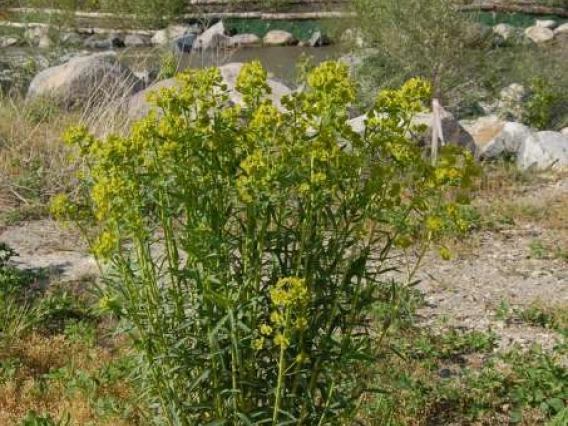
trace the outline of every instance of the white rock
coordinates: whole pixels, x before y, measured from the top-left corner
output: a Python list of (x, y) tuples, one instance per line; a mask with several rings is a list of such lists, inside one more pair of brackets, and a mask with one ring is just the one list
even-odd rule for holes
[(537, 18), (535, 25), (538, 27), (551, 29), (551, 30), (557, 27), (557, 22), (554, 20), (538, 20)]
[(555, 29), (554, 32), (556, 34), (564, 34), (568, 33), (568, 22), (563, 24), (562, 24)]
[(124, 45), (127, 47), (143, 47), (149, 45), (149, 41), (144, 37), (136, 34), (127, 34), (124, 39)]
[(216, 48), (224, 44), (226, 45), (228, 38), (225, 34), (225, 29), (223, 21), (219, 21), (219, 22), (205, 30), (202, 34), (197, 37), (193, 45), (193, 49), (202, 49), (204, 50)]
[(290, 33), (286, 31), (278, 30), (272, 30), (267, 33), (262, 42), (266, 45), (275, 46), (292, 45), (297, 43), (296, 38)]
[(254, 34), (238, 34), (229, 38), (227, 42), (227, 47), (240, 47), (255, 46), (261, 44), (262, 40), (258, 36)]
[(566, 136), (568, 136), (568, 127), (563, 128), (560, 132), (561, 133)]
[[(179, 80), (172, 78), (155, 83), (147, 89), (136, 94), (129, 99), (128, 110), (128, 116), (133, 120), (146, 116), (153, 108), (147, 101), (147, 94), (163, 88), (180, 87)], [(236, 90), (236, 80), (241, 69), (244, 63), (230, 63), (219, 67), (219, 68), (225, 84), (227, 85), (230, 99), (232, 103), (243, 105), (242, 96)], [(271, 93), (268, 97), (278, 109), (282, 109), (281, 98), (286, 95), (290, 94), (291, 90), (283, 84), (272, 79), (268, 79), (268, 84), (271, 89)]]
[(151, 39), (151, 43), (154, 45), (168, 45), (171, 41), (184, 35), (189, 28), (189, 27), (182, 25), (171, 25), (165, 29), (157, 31)]
[(501, 24), (495, 25), (493, 28), (493, 32), (498, 35), (500, 36), (505, 40), (506, 40), (514, 36), (516, 32), (516, 28), (508, 24), (503, 23)]
[(538, 44), (545, 43), (550, 41), (554, 39), (554, 33), (551, 29), (542, 27), (533, 26), (526, 29), (525, 34), (529, 39)]
[(92, 55), (72, 58), (68, 62), (58, 66), (46, 69), (35, 76), (30, 85), (27, 95), (28, 99), (45, 96), (49, 96), (64, 107), (71, 107), (87, 103), (92, 104), (99, 102), (112, 100), (127, 95), (135, 93), (143, 88), (143, 85), (127, 67), (118, 62), (115, 54), (109, 53), (101, 53)]
[(19, 42), (19, 40), (17, 38), (13, 37), (0, 37), (0, 48), (5, 48), (13, 46), (18, 44)]
[(568, 169), (568, 137), (559, 132), (543, 131), (535, 134), (525, 140), (521, 147), (517, 156), (517, 165), (522, 170), (534, 169), (539, 170), (551, 169), (560, 170)]

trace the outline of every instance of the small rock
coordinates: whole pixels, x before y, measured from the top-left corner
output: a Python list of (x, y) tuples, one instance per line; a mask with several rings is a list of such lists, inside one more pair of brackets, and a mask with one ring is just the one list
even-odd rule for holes
[(17, 38), (13, 37), (0, 37), (0, 48), (5, 48), (17, 45), (19, 42), (19, 40)]
[(554, 33), (551, 29), (542, 27), (533, 26), (526, 29), (525, 34), (529, 39), (538, 44), (546, 43), (554, 39)]
[(170, 25), (165, 29), (157, 31), (152, 38), (150, 42), (154, 45), (166, 45), (177, 38), (181, 37), (187, 33), (190, 27), (182, 25)]
[(33, 27), (26, 29), (25, 33), (24, 38), (30, 42), (31, 44), (38, 45), (42, 39), (49, 37), (49, 33), (50, 29), (47, 27), (37, 26), (39, 27)]
[(238, 34), (229, 38), (227, 42), (227, 47), (244, 47), (255, 46), (261, 44), (262, 40), (258, 36), (254, 34)]
[(140, 35), (134, 34), (128, 34), (124, 39), (124, 45), (127, 47), (144, 47), (149, 45), (150, 43), (148, 39)]
[(223, 21), (219, 21), (219, 22), (212, 26), (207, 29), (194, 40), (193, 47), (199, 49), (205, 50), (212, 49), (222, 46), (224, 44), (226, 45), (228, 38), (225, 34), (225, 29)]
[(84, 44), (86, 48), (90, 49), (105, 50), (109, 50), (117, 48), (121, 48), (125, 46), (123, 38), (117, 34), (111, 34), (107, 36), (103, 37), (98, 35), (94, 35), (85, 40)]
[(173, 51), (178, 54), (191, 52), (191, 51), (198, 36), (194, 33), (188, 33), (180, 37), (175, 39), (173, 43)]
[(553, 30), (553, 29), (557, 27), (557, 22), (554, 20), (538, 20), (537, 18), (535, 25), (537, 27), (545, 28)]
[(324, 35), (321, 31), (315, 31), (310, 38), (307, 44), (311, 47), (319, 47), (324, 46), (329, 44), (330, 42), (329, 38)]
[(562, 134), (566, 136), (568, 136), (568, 127), (563, 128), (560, 132)]
[(74, 32), (67, 32), (60, 35), (60, 42), (65, 45), (68, 46), (78, 46), (82, 44), (83, 44), (83, 38), (78, 33)]
[(493, 32), (498, 35), (502, 37), (506, 40), (510, 38), (514, 35), (516, 30), (515, 27), (511, 26), (512, 25), (502, 23), (502, 24), (495, 25), (493, 28)]
[(497, 114), (510, 121), (520, 121), (522, 117), (524, 108), (523, 104), (529, 93), (525, 87), (520, 84), (514, 83), (501, 90), (498, 102), (497, 101), (496, 110)]
[(286, 31), (280, 30), (272, 30), (267, 33), (263, 40), (263, 44), (271, 46), (276, 46), (293, 45), (298, 43), (297, 39), (290, 33)]
[(568, 32), (568, 23), (564, 23), (556, 28), (554, 31), (555, 34), (567, 34)]

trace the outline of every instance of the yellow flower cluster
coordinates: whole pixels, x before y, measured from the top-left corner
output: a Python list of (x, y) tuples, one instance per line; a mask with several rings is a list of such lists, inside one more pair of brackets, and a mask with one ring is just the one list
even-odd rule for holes
[(270, 296), (273, 304), (277, 306), (298, 305), (306, 302), (308, 292), (305, 280), (297, 277), (289, 277), (278, 280), (274, 288), (270, 290)]

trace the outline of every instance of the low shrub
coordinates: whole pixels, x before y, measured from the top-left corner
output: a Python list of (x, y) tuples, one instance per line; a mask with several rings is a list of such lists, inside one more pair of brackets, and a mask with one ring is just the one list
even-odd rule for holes
[[(375, 338), (371, 312), (383, 286), (392, 286), (394, 269), (401, 267), (401, 275), (410, 283), (427, 246), (447, 228), (467, 229), (459, 210), (472, 169), (472, 156), (447, 146), (435, 167), (408, 138), (412, 117), (432, 95), (429, 83), (412, 79), (399, 90), (381, 92), (368, 115), (365, 134), (356, 134), (348, 124), (348, 108), (357, 96), (345, 65), (325, 61), (308, 74), (304, 90), (283, 98), (281, 111), (268, 100), (267, 72), (256, 62), (243, 66), (236, 85), (245, 105), (232, 104), (218, 68), (191, 70), (179, 76), (182, 88), (163, 89), (152, 98), (163, 114), (153, 114), (136, 124), (129, 135), (97, 140), (83, 128), (70, 130), (67, 141), (79, 147), (86, 165), (82, 197), (72, 203), (63, 195), (52, 200), (52, 212), (62, 219), (73, 218), (83, 230), (105, 273), (106, 293), (100, 304), (131, 324), (133, 341), (140, 354), (142, 378), (157, 420), (179, 425), (212, 424), (349, 424), (369, 384), (368, 375), (374, 364)], [(390, 322), (387, 315), (379, 327), (387, 331)]]

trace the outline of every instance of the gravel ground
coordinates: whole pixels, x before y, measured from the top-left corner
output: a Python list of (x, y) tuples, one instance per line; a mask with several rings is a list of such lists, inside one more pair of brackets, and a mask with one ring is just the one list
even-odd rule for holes
[[(505, 349), (516, 343), (526, 348), (535, 342), (551, 349), (559, 340), (559, 335), (553, 331), (501, 318), (496, 313), (503, 301), (512, 308), (523, 308), (536, 303), (546, 306), (568, 307), (568, 260), (546, 251), (535, 257), (534, 242), (547, 247), (563, 247), (568, 253), (568, 178), (520, 187), (507, 195), (507, 201), (513, 199), (520, 206), (533, 206), (532, 212), (554, 208), (561, 214), (552, 217), (537, 214), (536, 220), (526, 220), (503, 229), (478, 231), (455, 247), (455, 258), (445, 262), (434, 252), (428, 254), (419, 275), (421, 282), (418, 288), (424, 293), (426, 306), (418, 312), (420, 323), (437, 329), (450, 325), (466, 330), (491, 330), (497, 334), (499, 349)], [(0, 228), (0, 240), (12, 246), (20, 255), (16, 260), (21, 268), (46, 268), (63, 281), (77, 281), (97, 275), (97, 267), (78, 236), (69, 230), (47, 219)]]

